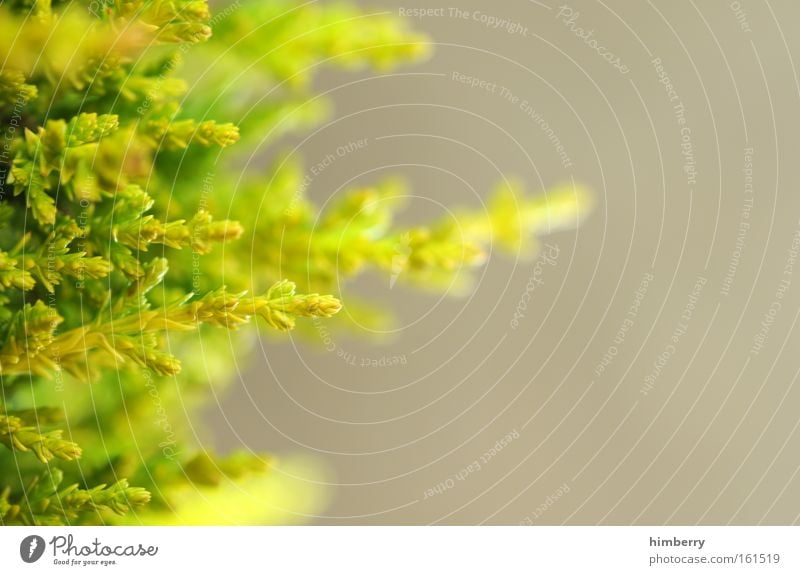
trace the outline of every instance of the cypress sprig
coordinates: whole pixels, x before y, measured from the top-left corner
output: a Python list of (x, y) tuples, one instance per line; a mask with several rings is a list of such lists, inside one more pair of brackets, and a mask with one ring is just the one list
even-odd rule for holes
[[(280, 331), (289, 331), (295, 327), (296, 318), (331, 317), (341, 309), (341, 303), (334, 296), (314, 294), (297, 294), (294, 283), (282, 279), (261, 296), (248, 296), (246, 292), (230, 293), (224, 287), (193, 300), (191, 293), (182, 301), (163, 308), (131, 308), (120, 318), (75, 328), (55, 335), (55, 328), (63, 319), (40, 301), (21, 314), (16, 325), (24, 331), (11, 339), (0, 355), (0, 374), (23, 374), (30, 373), (48, 376), (53, 369), (63, 370), (78, 376), (86, 376), (86, 357), (92, 357), (100, 361), (104, 358), (123, 363), (129, 358), (139, 365), (152, 367), (161, 375), (174, 375), (180, 372), (180, 361), (170, 354), (157, 350), (157, 339), (142, 337), (170, 331), (175, 332), (194, 331), (201, 323), (234, 330), (249, 322), (253, 316), (261, 317), (271, 326)], [(155, 273), (163, 278), (163, 272), (159, 270)], [(143, 289), (148, 290), (151, 286), (143, 285)]]
[(134, 507), (146, 505), (151, 499), (150, 493), (142, 488), (130, 486), (127, 480), (122, 479), (110, 485), (101, 484), (89, 489), (81, 489), (77, 483), (61, 488), (65, 475), (58, 469), (53, 469), (50, 473), (38, 476), (30, 484), (19, 499), (13, 499), (9, 487), (0, 492), (0, 524), (49, 525), (60, 525), (73, 522), (85, 517), (96, 522), (103, 519), (101, 513), (108, 512), (118, 515), (125, 515)]
[(4, 112), (13, 108), (18, 101), (23, 101), (25, 102), (36, 99), (38, 92), (36, 85), (26, 83), (26, 79), (24, 74), (17, 70), (10, 69), (0, 71), (0, 111)]
[(0, 289), (4, 289), (13, 288), (21, 290), (27, 290), (32, 289), (35, 284), (35, 280), (29, 271), (19, 267), (19, 259), (12, 256), (7, 252), (0, 250)]
[(57, 430), (41, 433), (34, 425), (26, 425), (20, 417), (7, 414), (0, 414), (0, 442), (13, 451), (26, 452), (32, 452), (44, 464), (55, 458), (68, 461), (81, 457), (82, 449), (75, 443), (63, 439), (63, 430)]
[(225, 147), (235, 144), (239, 138), (239, 129), (231, 123), (218, 123), (214, 121), (206, 121), (198, 123), (194, 119), (175, 121), (163, 118), (149, 121), (139, 130), (143, 137), (153, 144), (167, 150), (177, 150), (184, 149), (195, 143), (205, 147), (214, 146)]

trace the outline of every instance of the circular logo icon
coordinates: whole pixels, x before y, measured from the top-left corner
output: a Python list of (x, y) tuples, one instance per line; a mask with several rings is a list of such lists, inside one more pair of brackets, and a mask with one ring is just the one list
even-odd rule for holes
[(23, 539), (20, 545), (20, 555), (23, 561), (27, 563), (33, 563), (40, 559), (44, 552), (46, 547), (44, 539), (37, 535), (30, 535)]

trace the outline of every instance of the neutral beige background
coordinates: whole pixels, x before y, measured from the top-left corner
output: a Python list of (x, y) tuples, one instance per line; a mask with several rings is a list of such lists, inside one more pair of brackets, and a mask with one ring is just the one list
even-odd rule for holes
[[(311, 194), (322, 201), (351, 180), (367, 183), (392, 172), (406, 177), (416, 197), (403, 220), (421, 221), (458, 206), (478, 207), (498, 178), (519, 177), (533, 192), (573, 178), (595, 189), (598, 207), (582, 228), (546, 238), (560, 249), (555, 265), (546, 265), (516, 330), (509, 324), (536, 264), (494, 252), (469, 296), (439, 299), (372, 276), (343, 288), (343, 297), (359, 291), (396, 310), (402, 329), (380, 342), (366, 330), (359, 337), (335, 338), (336, 350), (356, 358), (355, 367), (333, 353), (296, 341), (272, 342), (221, 405), (208, 411), (220, 450), (244, 445), (277, 453), (311, 452), (333, 469), (331, 503), (317, 523), (595, 524), (794, 523), (800, 514), (800, 436), (798, 422), (800, 339), (793, 330), (799, 309), (800, 266), (793, 276), (783, 273), (794, 235), (800, 227), (798, 169), (800, 89), (798, 75), (800, 4), (793, 1), (742, 0), (740, 20), (731, 1), (578, 1), (568, 5), (581, 14), (575, 21), (631, 69), (627, 75), (610, 65), (557, 18), (557, 3), (512, 0), (505, 2), (458, 1), (459, 8), (518, 22), (527, 34), (489, 28), (478, 20), (432, 16), (414, 22), (435, 39), (435, 53), (428, 63), (392, 75), (325, 73), (318, 83), (337, 103), (336, 119), (299, 147), (310, 165), (347, 142), (367, 138), (368, 146), (339, 160), (314, 181)], [(540, 112), (564, 147), (573, 166), (565, 168), (542, 127), (500, 95), (453, 81), (455, 71), (505, 87)], [(679, 124), (652, 59), (659, 57), (684, 107), (697, 174), (694, 187), (687, 180)], [(690, 322), (647, 396), (640, 393), (679, 323), (698, 277), (706, 280)], [(734, 257), (745, 200), (744, 149), (753, 147), (753, 204), (738, 261)], [(791, 282), (759, 354), (750, 351), (783, 278)], [(646, 273), (655, 276), (623, 341), (616, 346), (614, 338)], [(419, 2), (370, 2), (376, 11), (449, 6)], [(405, 355), (405, 365), (361, 368), (361, 360)], [(480, 457), (508, 434), (519, 436), (483, 462)], [(600, 376), (594, 372), (612, 344), (618, 353)], [(735, 268), (729, 295), (720, 292), (732, 261)], [(452, 486), (426, 498), (439, 483)]]

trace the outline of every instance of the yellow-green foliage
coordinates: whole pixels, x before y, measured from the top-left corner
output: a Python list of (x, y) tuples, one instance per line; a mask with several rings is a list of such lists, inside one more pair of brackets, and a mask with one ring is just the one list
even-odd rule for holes
[[(426, 287), (447, 285), (462, 268), (482, 263), (486, 246), (494, 240), (516, 251), (537, 234), (575, 224), (586, 210), (586, 194), (569, 186), (531, 199), (503, 186), (496, 192), (489, 213), (462, 213), (457, 227), (451, 220), (407, 228), (395, 225), (397, 183), (383, 182), (351, 190), (322, 213), (302, 195), (302, 165), (277, 157), (273, 170), (248, 174), (243, 184), (230, 166), (238, 148), (248, 154), (247, 143), (318, 124), (331, 110), (323, 99), (312, 97), (313, 75), (323, 66), (384, 69), (425, 56), (427, 42), (394, 16), (371, 15), (347, 4), (324, 5), (283, 0), (236, 2), (213, 15), (203, 0), (8, 0), (0, 3), (0, 391), (0, 524), (173, 523), (291, 521), (274, 509), (294, 508), (310, 514), (325, 498), (318, 490), (303, 492), (284, 475), (269, 473), (276, 461), (260, 454), (213, 455), (196, 443), (186, 413), (208, 394), (208, 386), (226, 383), (225, 345), (213, 344), (228, 329), (247, 344), (246, 325), (258, 318), (275, 330), (288, 331), (305, 318), (328, 318), (342, 306), (331, 294), (339, 283), (370, 265)], [(180, 362), (198, 350), (198, 329), (205, 340), (203, 369)], [(308, 471), (315, 464), (287, 462)], [(252, 205), (264, 205), (256, 218)]]

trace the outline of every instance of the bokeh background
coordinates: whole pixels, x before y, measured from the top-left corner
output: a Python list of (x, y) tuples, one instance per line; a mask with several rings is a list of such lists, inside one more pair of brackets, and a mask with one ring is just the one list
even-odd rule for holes
[(321, 524), (784, 524), (797, 522), (800, 511), (798, 388), (800, 288), (800, 198), (796, 155), (800, 145), (800, 84), (795, 60), (800, 50), (794, 24), (800, 21), (800, 4), (792, 0), (692, 1), (458, 1), (458, 8), (421, 1), (370, 1), (373, 11), (409, 14), (416, 28), (431, 35), (433, 54), (426, 64), (387, 73), (325, 73), (317, 85), (336, 105), (336, 116), (318, 130), (272, 144), (265, 158), (289, 147), (311, 167), (331, 154), (337, 159), (314, 177), (309, 194), (322, 203), (350, 185), (372, 183), (391, 173), (406, 179), (410, 197), (404, 221), (427, 221), (463, 206), (478, 208), (498, 180), (518, 179), (532, 195), (559, 183), (582, 182), (595, 191), (595, 210), (580, 228), (547, 236), (538, 254), (491, 254), (468, 293), (428, 294), (378, 274), (340, 287), (343, 301), (357, 292), (396, 314), (396, 329), (376, 331), (365, 325), (347, 336), (318, 329), (306, 337), (267, 341), (238, 365), (241, 380), (204, 413), (214, 432), (209, 440), (221, 452), (244, 446), (289, 458), (299, 453), (316, 458), (329, 472), (296, 478), (325, 489), (328, 506), (303, 521)]

